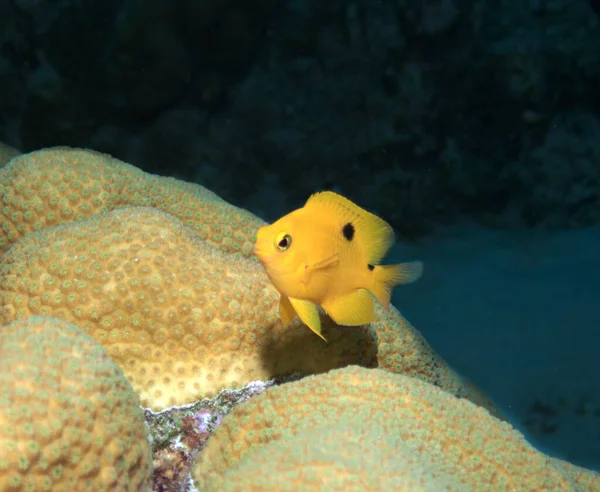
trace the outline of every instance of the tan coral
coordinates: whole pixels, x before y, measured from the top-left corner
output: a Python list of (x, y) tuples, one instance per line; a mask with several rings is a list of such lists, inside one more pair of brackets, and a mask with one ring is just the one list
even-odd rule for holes
[(14, 157), (21, 153), (16, 149), (0, 142), (0, 167), (4, 166), (8, 162)]
[(19, 238), (29, 232), (87, 217), (91, 215), (125, 206), (151, 206), (167, 212), (181, 219), (204, 240), (228, 252), (238, 252), (247, 257), (251, 255), (255, 231), (262, 223), (257, 217), (226, 202), (202, 186), (148, 174), (133, 166), (124, 163), (108, 155), (89, 150), (64, 147), (55, 147), (18, 156), (0, 170), (0, 254)]
[(397, 374), (403, 374), (415, 377), (441, 388), (459, 397), (467, 399), (489, 410), (495, 417), (505, 418), (488, 398), (484, 395), (473, 385), (459, 376), (429, 345), (420, 333), (393, 307), (387, 311), (377, 302), (375, 306), (376, 319), (373, 324), (378, 336), (378, 351), (377, 355), (378, 367)]
[(0, 491), (84, 490), (105, 491), (123, 490), (136, 491), (150, 490), (152, 459), (139, 400), (120, 369), (99, 345), (76, 327), (64, 321), (35, 317), (0, 326), (0, 454)]
[(589, 470), (560, 459), (549, 457), (549, 464), (566, 474), (577, 486), (577, 490), (588, 491), (600, 490), (600, 477), (598, 473)]
[[(143, 404), (156, 409), (188, 403), (200, 398), (213, 396), (221, 390), (292, 373), (311, 374), (350, 364), (384, 367), (416, 375), (457, 393), (463, 389), (462, 383), (394, 309), (371, 326), (349, 329), (335, 326), (327, 317), (322, 318), (329, 344), (316, 337), (298, 321), (284, 329), (278, 317), (278, 296), (258, 262), (226, 253), (199, 240), (192, 231), (175, 218), (152, 208), (124, 208), (30, 234), (18, 241), (0, 260), (0, 321), (6, 322), (32, 315), (56, 316), (74, 322), (101, 343), (123, 370), (141, 396)], [(387, 359), (383, 360), (378, 352), (378, 338), (382, 353)], [(391, 356), (394, 344), (399, 360)]]
[(432, 469), (404, 443), (399, 436), (387, 435), (388, 429), (375, 422), (361, 426), (349, 419), (301, 431), (301, 436), (297, 434), (283, 436), (251, 451), (249, 455), (222, 473), (212, 473), (205, 479), (197, 476), (196, 484), (201, 491), (233, 492), (240, 491), (248, 492), (281, 491), (295, 492), (327, 490), (331, 492), (336, 491), (377, 492), (382, 491), (405, 492), (429, 492), (466, 491), (470, 490), (449, 474)]
[[(227, 203), (205, 188), (173, 179), (152, 176), (107, 155), (87, 150), (61, 147), (37, 151), (16, 158), (4, 169), (0, 169), (0, 190), (2, 230), (0, 234), (0, 252), (29, 232), (90, 217), (95, 214), (132, 205), (150, 206), (169, 212), (182, 220), (202, 239), (226, 252), (237, 252), (246, 257), (250, 257), (255, 231), (263, 222), (251, 214)], [(457, 377), (431, 349), (419, 334), (393, 309), (387, 313), (378, 307), (377, 311), (379, 320), (374, 326), (380, 338), (376, 362), (373, 355), (375, 349), (372, 342), (360, 341), (364, 355), (357, 359), (353, 348), (350, 356), (341, 358), (323, 366), (316, 362), (313, 370), (336, 367), (344, 363), (357, 362), (370, 365), (378, 363), (391, 371), (413, 374), (456, 393), (478, 401), (489, 409), (493, 407), (480, 394)], [(274, 317), (271, 301), (275, 294), (270, 286), (260, 285), (261, 292), (270, 310), (252, 320), (255, 330), (269, 331)], [(264, 349), (274, 354), (278, 352), (287, 353), (281, 344), (262, 337), (259, 331), (251, 336), (261, 338)], [(297, 365), (278, 362), (276, 368), (268, 367), (255, 374), (264, 376), (281, 373), (286, 368), (297, 368)], [(41, 299), (40, 295), (33, 295), (30, 308), (20, 310), (24, 313), (35, 312)], [(44, 311), (61, 314), (65, 309), (59, 303), (49, 303)], [(213, 312), (209, 311), (205, 315), (205, 322), (219, 324)], [(354, 332), (355, 336), (364, 338), (368, 330)], [(227, 380), (219, 378), (218, 388)], [(222, 257), (223, 262), (238, 262)], [(256, 291), (248, 282), (248, 289)], [(217, 296), (218, 288), (210, 296)], [(206, 285), (207, 292), (214, 287)], [(274, 355), (267, 360), (275, 360)], [(228, 378), (236, 381), (240, 378)]]
[(222, 389), (242, 386), (251, 381), (294, 372), (312, 373), (352, 363), (374, 365), (376, 360), (375, 334), (367, 328), (340, 332), (336, 343), (326, 344), (299, 325), (285, 329), (277, 317), (277, 295), (259, 264), (238, 255), (228, 254), (201, 241), (177, 219), (155, 209), (138, 207), (121, 209), (27, 235), (0, 258), (0, 320), (5, 322), (33, 315), (55, 316), (74, 322), (97, 340), (121, 367), (141, 396), (144, 405), (157, 409), (213, 396)]
[[(193, 473), (196, 486), (201, 490), (261, 490), (262, 485), (280, 483), (292, 490), (311, 490), (311, 486), (329, 490), (422, 490), (413, 487), (417, 478), (430, 487), (433, 479), (434, 490), (469, 490), (478, 491), (519, 490), (528, 491), (551, 490), (572, 491), (597, 490), (600, 486), (600, 475), (580, 468), (572, 473), (566, 463), (557, 466), (555, 461), (531, 447), (520, 434), (508, 424), (491, 416), (486, 410), (417, 379), (376, 369), (348, 367), (273, 388), (234, 409), (212, 436), (198, 460)], [(410, 467), (407, 471), (402, 454), (395, 456), (394, 451), (403, 449), (411, 455)], [(369, 467), (361, 467), (361, 460), (374, 463)], [(573, 474), (585, 475), (576, 481)], [(339, 439), (331, 438), (330, 433), (338, 434)], [(585, 482), (593, 488), (583, 488)]]

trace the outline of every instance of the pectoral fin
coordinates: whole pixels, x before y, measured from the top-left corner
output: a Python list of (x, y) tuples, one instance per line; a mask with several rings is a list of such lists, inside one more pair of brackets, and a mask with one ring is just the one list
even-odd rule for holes
[(318, 274), (324, 273), (324, 270), (333, 266), (337, 265), (339, 260), (339, 256), (337, 253), (325, 259), (310, 265), (306, 264), (304, 267), (304, 273), (302, 279), (302, 283), (306, 284), (312, 279), (316, 276), (321, 276)]
[(284, 326), (289, 325), (293, 320), (296, 315), (296, 313), (288, 297), (283, 295), (280, 296), (279, 311), (280, 317)]
[(355, 326), (366, 324), (372, 322), (375, 317), (373, 299), (369, 292), (364, 289), (360, 289), (351, 293), (331, 299), (327, 299), (322, 305), (323, 308), (338, 325)]
[(321, 338), (326, 341), (325, 337), (322, 334), (322, 332), (319, 314), (316, 306), (311, 302), (299, 299), (289, 298), (289, 301), (297, 314), (304, 324), (305, 324), (316, 334)]
[(337, 253), (333, 255), (312, 265), (311, 269), (315, 270), (319, 270), (330, 267), (331, 266), (335, 264), (339, 261), (339, 256)]

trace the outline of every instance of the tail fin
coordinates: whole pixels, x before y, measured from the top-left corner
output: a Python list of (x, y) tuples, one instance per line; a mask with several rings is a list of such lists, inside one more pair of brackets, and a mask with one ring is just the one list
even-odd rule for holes
[(373, 270), (373, 280), (372, 287), (369, 289), (386, 309), (390, 306), (391, 292), (392, 288), (400, 284), (406, 284), (416, 281), (422, 275), (423, 265), (420, 261), (411, 262), (393, 265), (383, 265), (375, 266)]

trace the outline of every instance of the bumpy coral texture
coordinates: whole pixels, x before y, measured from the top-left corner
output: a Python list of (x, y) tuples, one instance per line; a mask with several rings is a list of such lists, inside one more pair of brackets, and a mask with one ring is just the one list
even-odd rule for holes
[(251, 381), (296, 372), (307, 374), (326, 370), (349, 363), (376, 364), (375, 334), (369, 328), (343, 331), (338, 327), (337, 343), (325, 344), (300, 325), (284, 328), (277, 315), (277, 295), (258, 262), (228, 254), (201, 241), (176, 218), (152, 208), (137, 207), (121, 209), (27, 235), (0, 258), (0, 320), (6, 322), (32, 315), (54, 316), (74, 322), (105, 347), (110, 356), (118, 363), (141, 396), (144, 405), (157, 409), (213, 396), (222, 389), (242, 386)]
[(378, 350), (377, 355), (378, 367), (397, 374), (404, 374), (415, 377), (439, 387), (458, 397), (465, 398), (485, 408), (498, 418), (505, 418), (488, 398), (469, 382), (457, 375), (450, 367), (429, 345), (417, 329), (412, 326), (393, 306), (387, 312), (379, 303), (375, 303), (376, 320), (371, 324), (376, 330), (378, 338)]
[(0, 327), (0, 467), (0, 491), (88, 490), (92, 491), (149, 490), (152, 470), (152, 459), (138, 398), (120, 369), (90, 337), (71, 324), (55, 319), (33, 317)]
[[(419, 490), (412, 487), (417, 479), (427, 486), (438, 485), (437, 489), (489, 491), (508, 490), (590, 490), (582, 485), (587, 482), (596, 491), (600, 486), (600, 476), (553, 460), (531, 447), (519, 433), (508, 424), (491, 416), (486, 410), (417, 379), (376, 369), (348, 367), (273, 388), (234, 409), (212, 436), (197, 462), (193, 474), (196, 485), (202, 490), (260, 490), (264, 484), (285, 483), (293, 490), (308, 490), (316, 483), (329, 490)], [(403, 454), (411, 454), (411, 469), (407, 474)], [(359, 466), (362, 459), (373, 461), (371, 467)], [(339, 441), (330, 437), (329, 432), (338, 433)], [(585, 479), (574, 476), (585, 474)], [(404, 452), (395, 456), (398, 449)]]
[[(62, 147), (42, 150), (14, 158), (0, 173), (0, 222), (0, 251), (4, 251), (20, 237), (32, 231), (75, 221), (132, 204), (156, 207), (179, 217), (200, 238), (226, 252), (238, 252), (243, 256), (250, 256), (255, 232), (264, 222), (247, 212), (225, 202), (204, 188), (172, 179), (153, 176), (104, 154), (86, 150)], [(180, 388), (181, 377), (170, 377), (174, 372), (186, 370), (175, 367), (174, 356), (167, 354), (161, 344), (173, 337), (170, 348), (180, 346), (182, 333), (191, 333), (186, 339), (196, 347), (205, 342), (189, 331), (198, 323), (196, 318), (185, 318), (177, 324), (172, 320), (145, 338), (153, 340), (140, 345), (148, 348), (156, 345), (164, 364), (150, 364), (153, 370), (163, 369), (161, 381), (143, 371), (137, 375), (153, 386), (153, 404), (181, 403), (186, 394), (196, 394), (222, 387), (229, 382), (247, 382), (241, 374), (264, 377), (306, 367), (292, 362), (273, 362), (278, 352), (288, 354), (289, 350), (276, 343), (261, 334), (272, 330), (276, 294), (261, 274), (242, 279), (247, 267), (255, 272), (256, 266), (222, 255), (218, 259), (229, 271), (230, 284), (251, 293), (248, 299), (257, 299), (270, 309), (242, 317), (233, 304), (234, 324), (219, 316), (223, 308), (229, 317), (230, 295), (219, 301), (218, 275), (202, 277), (204, 293), (215, 309), (202, 309), (202, 324), (217, 327), (227, 324), (223, 337), (228, 340), (228, 329), (237, 330), (247, 321), (251, 335), (243, 336), (239, 346), (254, 345), (263, 353), (274, 354), (261, 361), (254, 348), (251, 366), (264, 366), (260, 371), (244, 370), (246, 356), (235, 354), (237, 376), (225, 370), (226, 360), (221, 358), (219, 376), (215, 376), (216, 367), (199, 378), (211, 378), (211, 384), (204, 386), (194, 379), (194, 388)], [(96, 229), (96, 245), (89, 253), (82, 238), (74, 258), (60, 260), (80, 265), (73, 271), (58, 272), (48, 253), (38, 260), (38, 269), (29, 272), (28, 286), (15, 290), (14, 280), (3, 279), (5, 292), (20, 295), (5, 297), (6, 319), (14, 319), (15, 313), (50, 312), (61, 315), (72, 308), (73, 319), (81, 320), (83, 310), (88, 309), (87, 326), (112, 323), (111, 336), (117, 337), (117, 326), (126, 326), (125, 339), (132, 330), (130, 326), (154, 327), (160, 320), (144, 319), (145, 313), (170, 309), (171, 316), (179, 301), (163, 295), (159, 297), (161, 309), (139, 306), (145, 296), (156, 297), (157, 284), (150, 287), (147, 279), (148, 267), (132, 268), (140, 263), (130, 263), (118, 277), (124, 279), (119, 288), (134, 296), (133, 289), (140, 289), (135, 319), (121, 317), (122, 303), (112, 302), (116, 295), (98, 284), (111, 273), (106, 269), (91, 292), (88, 284), (83, 288), (87, 293), (80, 298), (72, 285), (80, 285), (83, 269), (89, 277), (96, 275), (87, 265), (102, 270), (111, 240)], [(431, 349), (416, 330), (405, 321), (395, 309), (387, 312), (377, 306), (378, 321), (374, 325), (380, 344), (375, 348), (371, 330), (365, 328), (343, 336), (354, 340), (351, 351), (343, 344), (338, 351), (348, 353), (323, 364), (321, 358), (331, 357), (331, 351), (307, 341), (311, 353), (318, 353), (311, 372), (350, 363), (377, 364), (392, 371), (413, 374), (490, 408), (492, 404), (454, 374)], [(192, 277), (182, 258), (171, 266), (168, 256), (171, 251), (161, 251), (156, 261), (163, 261), (162, 272), (168, 272), (181, 285)], [(3, 263), (7, 275), (29, 270), (14, 254)], [(75, 243), (54, 233), (57, 243), (51, 250), (64, 257)], [(327, 317), (324, 321), (328, 338), (333, 344), (341, 332), (336, 328), (327, 329), (331, 324)], [(139, 344), (123, 344), (110, 350), (113, 355), (119, 350), (126, 357), (125, 345), (129, 352), (139, 350)], [(50, 286), (42, 293), (35, 275), (51, 266), (43, 285)], [(138, 240), (131, 254), (145, 248), (144, 237)], [(179, 386), (166, 402), (164, 389)], [(191, 366), (193, 371), (204, 371), (202, 363)], [(71, 305), (74, 299), (84, 299), (83, 304)], [(200, 257), (205, 248), (200, 248), (192, 258)], [(98, 289), (110, 298), (97, 298)], [(289, 331), (305, 331), (298, 324)], [(120, 233), (116, 229), (112, 235), (118, 242)], [(149, 403), (149, 386), (143, 400)], [(188, 233), (182, 243), (193, 241)], [(100, 312), (112, 314), (101, 319)], [(253, 277), (262, 279), (254, 286)], [(129, 358), (129, 366), (133, 365), (135, 358)], [(211, 261), (210, 255), (201, 265)], [(13, 266), (6, 270), (8, 260)], [(63, 254), (61, 247), (69, 246)]]
[(4, 166), (11, 159), (21, 153), (16, 149), (0, 142), (0, 167)]
[(438, 492), (470, 490), (449, 474), (433, 470), (404, 444), (399, 436), (386, 435), (387, 429), (374, 421), (368, 426), (349, 420), (341, 422), (332, 421), (329, 426), (320, 426), (303, 431), (301, 437), (297, 435), (287, 435), (262, 447), (221, 474), (213, 474), (205, 481), (199, 477), (197, 485), (202, 484), (200, 490), (226, 492), (246, 491), (259, 492), (272, 490), (294, 492), (323, 490), (334, 491), (351, 491)]
[(329, 343), (324, 343), (298, 321), (284, 329), (278, 317), (278, 296), (258, 262), (221, 251), (199, 240), (191, 230), (174, 217), (152, 208), (128, 207), (30, 234), (20, 240), (0, 258), (0, 321), (6, 322), (31, 315), (56, 316), (74, 322), (101, 343), (123, 370), (141, 396), (144, 405), (156, 409), (188, 403), (200, 398), (213, 396), (222, 389), (242, 386), (253, 380), (263, 380), (294, 373), (311, 374), (350, 364), (369, 366), (379, 365), (392, 371), (412, 374), (491, 407), (476, 391), (470, 390), (435, 354), (418, 333), (393, 308), (387, 313), (378, 307), (378, 320), (371, 325), (352, 329), (337, 327), (325, 315), (322, 320)]
[(228, 252), (238, 252), (246, 257), (251, 256), (255, 230), (262, 223), (257, 217), (226, 202), (202, 186), (144, 173), (139, 169), (104, 154), (89, 150), (59, 147), (44, 149), (17, 157), (0, 170), (0, 254), (20, 237), (29, 232), (87, 217), (93, 214), (127, 206), (152, 206), (167, 212), (181, 219), (204, 240)]

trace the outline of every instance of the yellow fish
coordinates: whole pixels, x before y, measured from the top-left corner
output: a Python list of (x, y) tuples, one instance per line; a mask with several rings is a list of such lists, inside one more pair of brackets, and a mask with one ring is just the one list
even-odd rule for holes
[(281, 296), (279, 310), (284, 325), (289, 324), (296, 315), (315, 333), (325, 340), (323, 335), (317, 306), (321, 306), (338, 325), (355, 326), (370, 323), (374, 318), (373, 294), (387, 310), (390, 302), (392, 287), (417, 280), (422, 274), (422, 262), (414, 262), (392, 265), (378, 265), (395, 240), (392, 227), (385, 221), (361, 208), (349, 200), (331, 191), (326, 191), (311, 195), (303, 207), (258, 230), (254, 250), (256, 255), (264, 267), (269, 278)]

